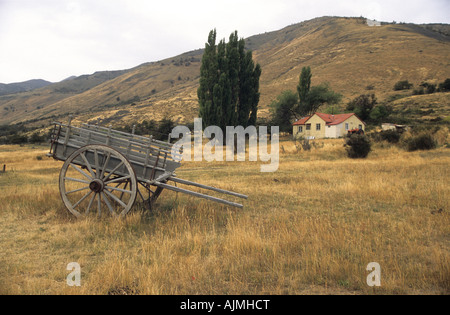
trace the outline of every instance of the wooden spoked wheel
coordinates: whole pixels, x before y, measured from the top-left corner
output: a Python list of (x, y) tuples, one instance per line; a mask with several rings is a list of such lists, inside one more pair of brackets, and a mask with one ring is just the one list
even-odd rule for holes
[(65, 162), (61, 170), (59, 180), (59, 185), (61, 197), (65, 205), (70, 212), (77, 217), (81, 217), (90, 213), (97, 213), (99, 216), (103, 214), (108, 213), (114, 216), (125, 216), (133, 206), (137, 195), (137, 181), (135, 173), (132, 166), (125, 156), (110, 147), (103, 145), (87, 145), (72, 153)]

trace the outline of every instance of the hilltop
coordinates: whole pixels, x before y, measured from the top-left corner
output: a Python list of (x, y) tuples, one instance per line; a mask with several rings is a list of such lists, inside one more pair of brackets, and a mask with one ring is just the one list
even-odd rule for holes
[(0, 83), (0, 95), (5, 95), (12, 94), (29, 91), (47, 86), (53, 83), (40, 79), (32, 79), (34, 80), (30, 80), (22, 82), (12, 83), (6, 84)]
[[(246, 39), (247, 48), (252, 50), (254, 58), (262, 67), (260, 86), (261, 95), (259, 117), (268, 117), (268, 105), (284, 90), (295, 90), (302, 67), (310, 66), (313, 72), (312, 85), (329, 82), (333, 90), (344, 95), (343, 104), (360, 94), (375, 93), (379, 100), (395, 99), (399, 91), (393, 91), (394, 84), (400, 80), (408, 80), (416, 86), (425, 81), (433, 83), (441, 82), (450, 76), (450, 25), (436, 24), (423, 25), (382, 23), (380, 27), (370, 27), (363, 18), (322, 17), (286, 27), (280, 30), (252, 36)], [(160, 61), (146, 63), (127, 70), (111, 72), (105, 71), (60, 82), (27, 92), (0, 96), (0, 125), (24, 122), (30, 125), (45, 126), (53, 119), (64, 120), (69, 113), (74, 114), (79, 121), (92, 121), (113, 122), (117, 124), (152, 119), (159, 120), (166, 116), (180, 123), (191, 121), (198, 113), (197, 91), (203, 50), (199, 49)], [(449, 93), (441, 95), (448, 105)], [(205, 29), (205, 41), (209, 31)], [(426, 95), (419, 99), (427, 99)]]

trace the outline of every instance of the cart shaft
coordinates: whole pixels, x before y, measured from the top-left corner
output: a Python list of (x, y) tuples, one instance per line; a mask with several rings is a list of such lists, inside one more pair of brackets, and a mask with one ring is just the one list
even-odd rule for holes
[(205, 199), (228, 205), (231, 206), (239, 208), (243, 208), (243, 205), (215, 197), (188, 190), (177, 187), (163, 183), (159, 182), (155, 182), (153, 185), (170, 190), (187, 194)]

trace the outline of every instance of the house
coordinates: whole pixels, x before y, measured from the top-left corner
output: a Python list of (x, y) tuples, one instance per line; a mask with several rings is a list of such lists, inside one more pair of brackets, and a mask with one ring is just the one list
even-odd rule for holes
[(311, 116), (304, 117), (293, 124), (293, 133), (294, 137), (303, 137), (311, 139), (336, 138), (344, 137), (349, 131), (360, 130), (365, 131), (365, 123), (353, 113), (339, 114), (334, 115), (332, 114), (316, 113)]
[(409, 127), (405, 125), (401, 125), (389, 123), (383, 123), (382, 125), (382, 129), (383, 131), (392, 130), (402, 133), (402, 132), (410, 130), (409, 129)]
[(381, 26), (381, 22), (374, 20), (367, 19), (367, 25), (371, 27), (377, 27)]

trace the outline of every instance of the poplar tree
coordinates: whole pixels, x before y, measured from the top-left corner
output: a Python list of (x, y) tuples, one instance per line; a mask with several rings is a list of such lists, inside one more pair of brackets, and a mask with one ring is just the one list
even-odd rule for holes
[(209, 34), (208, 41), (205, 45), (205, 50), (202, 59), (202, 63), (200, 73), (200, 86), (198, 90), (199, 108), (199, 114), (205, 122), (212, 124), (216, 123), (217, 110), (214, 104), (214, 90), (215, 86), (218, 81), (218, 66), (216, 52), (216, 30), (212, 30)]
[(203, 121), (205, 126), (216, 125), (225, 130), (226, 126), (233, 126), (240, 125), (244, 127), (255, 124), (257, 116), (257, 108), (260, 96), (259, 89), (259, 80), (261, 73), (261, 68), (259, 64), (255, 64), (252, 57), (252, 51), (245, 51), (245, 43), (244, 39), (239, 39), (237, 31), (230, 35), (228, 43), (223, 40), (216, 46), (216, 29), (209, 33), (208, 41), (205, 45), (205, 51), (203, 56), (200, 77), (200, 86), (198, 90), (199, 106), (199, 114)]
[(299, 100), (298, 105), (293, 111), (301, 116), (313, 115), (322, 105), (326, 103), (331, 104), (336, 104), (341, 101), (342, 97), (339, 93), (335, 93), (329, 86), (329, 85), (325, 83), (319, 84), (321, 85), (311, 87), (311, 82), (312, 74), (311, 69), (308, 65), (308, 67), (303, 67), (301, 73), (298, 86), (297, 87), (298, 96)]
[(303, 67), (300, 76), (299, 83), (297, 87), (298, 94), (299, 98), (299, 102), (300, 106), (305, 105), (307, 102), (307, 98), (310, 91), (311, 85), (311, 80), (312, 76), (311, 69), (308, 65), (308, 67)]

